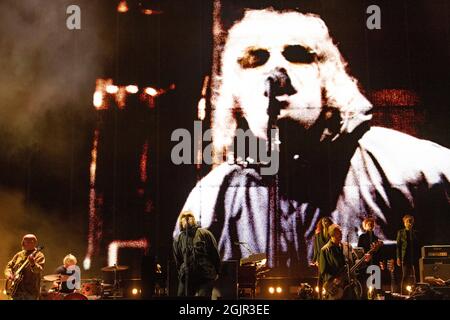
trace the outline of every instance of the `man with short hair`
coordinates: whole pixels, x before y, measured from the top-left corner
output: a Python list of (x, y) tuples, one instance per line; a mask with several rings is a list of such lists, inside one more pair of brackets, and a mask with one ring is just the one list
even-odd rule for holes
[(330, 239), (327, 244), (323, 246), (320, 252), (319, 263), (319, 269), (320, 275), (324, 282), (328, 281), (337, 275), (344, 270), (346, 264), (346, 260), (344, 254), (342, 242), (342, 232), (340, 226), (336, 224), (332, 224), (328, 229), (328, 233), (330, 237)]
[[(371, 248), (373, 244), (378, 242), (379, 238), (375, 235), (374, 231), (375, 223), (375, 219), (371, 217), (366, 217), (363, 221), (362, 225), (365, 232), (361, 234), (358, 239), (358, 247), (362, 247), (364, 249), (364, 253), (367, 253)], [(378, 253), (374, 253), (371, 260), (372, 264), (378, 264), (379, 262), (379, 255)]]
[(403, 294), (405, 290), (407, 285), (411, 285), (416, 283), (416, 276), (417, 264), (419, 256), (419, 251), (420, 247), (417, 232), (413, 227), (414, 225), (414, 217), (406, 213), (402, 219), (403, 220), (404, 228), (398, 231), (397, 236), (397, 265), (402, 267), (402, 271), (401, 292)]
[[(40, 251), (36, 251), (37, 241), (37, 237), (33, 234), (28, 234), (22, 237), (22, 250), (15, 254), (11, 260), (8, 263), (5, 269), (4, 273), (7, 279), (11, 281), (17, 281), (17, 288), (11, 297), (14, 300), (38, 300), (40, 292), (40, 284), (41, 274), (45, 261), (45, 255)], [(25, 262), (28, 261), (26, 266), (21, 273), (23, 279), (19, 280), (19, 275), (14, 275)]]
[[(342, 299), (355, 299), (360, 298), (362, 293), (359, 285), (355, 282), (352, 285), (351, 282), (357, 280), (353, 278), (355, 274), (350, 274), (351, 279), (348, 279), (346, 272), (347, 271), (346, 267), (351, 268), (357, 261), (350, 244), (346, 242), (342, 242), (342, 230), (340, 226), (336, 224), (332, 224), (328, 229), (328, 231), (330, 238), (329, 242), (321, 249), (319, 261), (319, 269), (320, 275), (325, 284), (324, 287), (326, 291), (329, 287), (330, 283), (335, 281), (336, 278), (344, 291), (343, 294)], [(363, 258), (367, 264), (371, 256), (366, 254)], [(324, 297), (330, 300), (330, 293), (326, 292)]]

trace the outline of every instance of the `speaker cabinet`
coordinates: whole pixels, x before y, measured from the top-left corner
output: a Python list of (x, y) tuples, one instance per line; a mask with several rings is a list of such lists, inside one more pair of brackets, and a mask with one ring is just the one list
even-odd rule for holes
[(450, 258), (436, 259), (438, 258), (420, 258), (419, 260), (420, 278), (421, 282), (424, 282), (425, 277), (431, 276), (445, 280), (450, 279)]

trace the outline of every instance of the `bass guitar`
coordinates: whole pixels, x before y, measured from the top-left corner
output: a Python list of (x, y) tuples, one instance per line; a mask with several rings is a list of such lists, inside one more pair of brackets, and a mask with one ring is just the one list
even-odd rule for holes
[[(348, 272), (351, 278), (354, 277), (355, 272), (360, 268), (365, 261), (365, 258), (361, 258), (351, 267), (349, 272), (345, 269), (338, 273), (338, 275), (332, 278), (325, 282), (323, 287), (326, 293), (325, 295), (327, 300), (338, 300), (343, 298), (344, 292), (353, 285), (352, 279), (348, 279)], [(371, 256), (383, 245), (383, 241), (378, 241), (373, 243), (370, 250), (364, 256)]]

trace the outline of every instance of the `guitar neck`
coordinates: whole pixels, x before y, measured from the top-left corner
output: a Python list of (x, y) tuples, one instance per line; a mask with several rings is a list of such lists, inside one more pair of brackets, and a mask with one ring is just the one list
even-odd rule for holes
[(20, 274), (25, 267), (28, 266), (29, 262), (29, 261), (28, 257), (32, 255), (34, 256), (35, 255), (42, 249), (38, 248), (34, 250), (31, 254), (27, 256), (25, 261), (22, 264), (16, 271), (15, 273), (16, 275)]
[[(359, 260), (359, 261), (355, 263), (355, 264), (350, 270), (351, 273), (357, 270), (361, 264), (365, 261), (364, 256)], [(366, 255), (371, 255), (377, 250), (376, 246), (375, 248), (373, 248), (366, 253)]]
[(21, 273), (22, 271), (29, 263), (28, 256), (25, 261), (26, 262), (23, 262), (21, 266), (17, 269), (15, 273), (16, 275)]

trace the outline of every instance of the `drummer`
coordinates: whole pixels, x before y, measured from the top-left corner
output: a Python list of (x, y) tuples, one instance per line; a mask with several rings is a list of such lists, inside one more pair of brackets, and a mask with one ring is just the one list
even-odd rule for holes
[(80, 289), (80, 280), (81, 278), (80, 269), (77, 265), (77, 260), (75, 256), (71, 254), (69, 254), (64, 257), (63, 261), (63, 265), (59, 266), (55, 271), (55, 273), (61, 275), (60, 280), (55, 283), (59, 288), (59, 292), (64, 293), (69, 293), (78, 292)]

